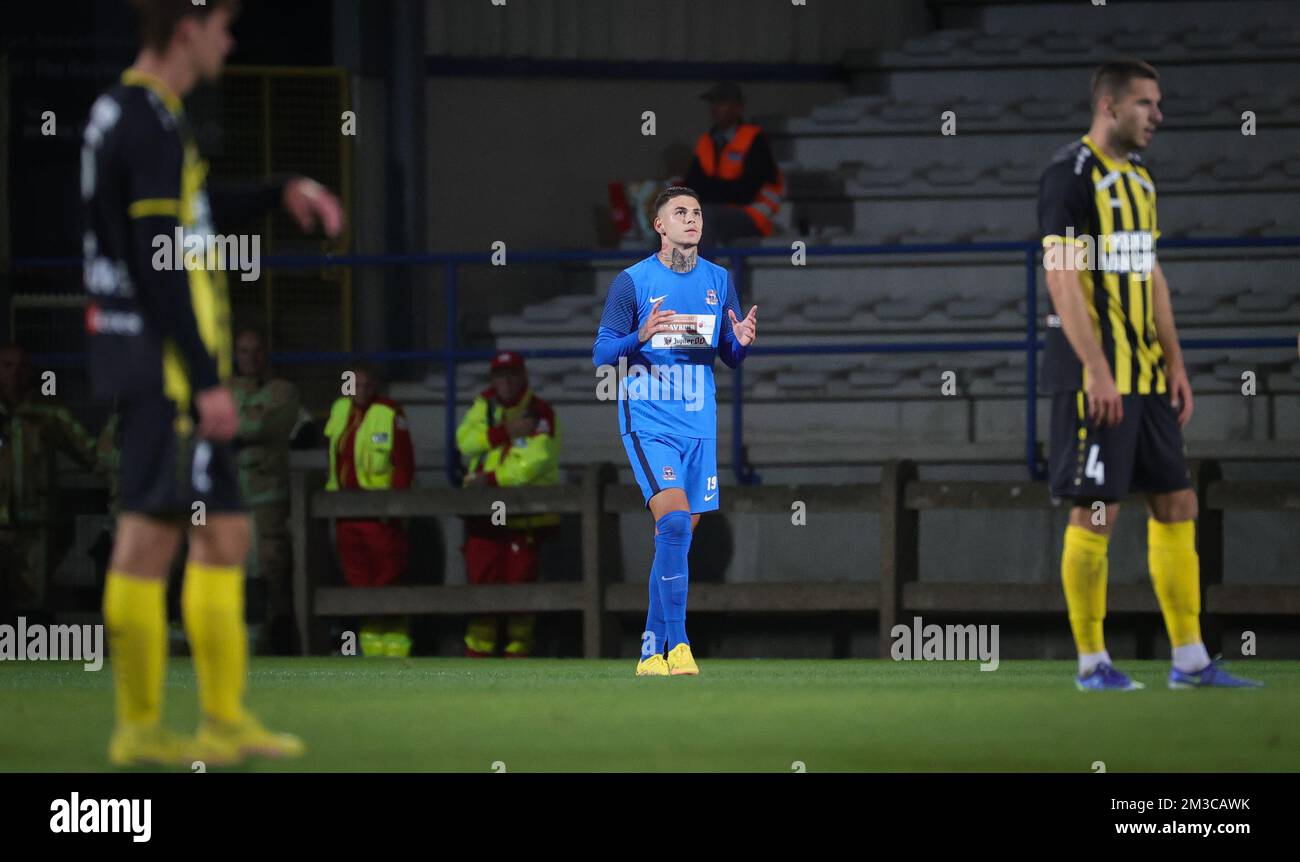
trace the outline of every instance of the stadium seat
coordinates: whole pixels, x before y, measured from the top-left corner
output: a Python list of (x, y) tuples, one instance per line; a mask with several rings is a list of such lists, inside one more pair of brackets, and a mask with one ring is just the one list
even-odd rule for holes
[(904, 101), (906, 102), (892, 102), (882, 107), (877, 114), (880, 119), (891, 124), (902, 124), (915, 123), (938, 118), (941, 112), (931, 105)]
[(1042, 34), (1031, 40), (1041, 46), (1044, 52), (1052, 56), (1088, 53), (1092, 48), (1087, 39), (1081, 39), (1078, 32), (1053, 30)]
[(1280, 312), (1289, 308), (1295, 301), (1295, 295), (1281, 290), (1271, 291), (1253, 289), (1236, 296), (1236, 307), (1243, 311), (1254, 313), (1267, 313)]
[(975, 320), (988, 319), (996, 316), (998, 312), (1008, 305), (1007, 301), (994, 296), (980, 296), (949, 301), (944, 307), (946, 314), (957, 320)]
[(1291, 51), (1300, 51), (1300, 28), (1270, 27), (1262, 27), (1253, 34), (1253, 40), (1255, 44), (1263, 48), (1280, 49)]
[(1029, 119), (1044, 121), (1059, 121), (1063, 122), (1069, 118), (1078, 114), (1078, 106), (1066, 100), (1033, 98), (1021, 102), (1015, 107), (1021, 115)]
[(872, 310), (874, 315), (882, 320), (903, 321), (909, 321), (918, 320), (931, 310), (933, 304), (923, 299), (905, 297), (903, 298), (893, 298), (876, 304)]
[(1194, 119), (1202, 119), (1210, 116), (1217, 108), (1215, 101), (1204, 94), (1193, 93), (1191, 94), (1175, 94), (1163, 97), (1160, 108), (1166, 117), (1176, 118), (1181, 122)]
[(1195, 28), (1184, 33), (1181, 40), (1183, 45), (1190, 50), (1198, 52), (1221, 51), (1231, 50), (1240, 40), (1240, 34), (1229, 30), (1201, 28)]
[(1018, 36), (1006, 33), (979, 34), (969, 40), (968, 47), (971, 52), (978, 56), (993, 57), (1003, 57), (1012, 56), (1022, 53), (1025, 49), (1025, 40)]
[(1119, 53), (1130, 55), (1149, 55), (1157, 52), (1165, 46), (1168, 41), (1168, 35), (1154, 30), (1144, 29), (1140, 30), (1119, 30), (1108, 35), (1107, 40)]
[(904, 376), (902, 372), (892, 369), (870, 368), (860, 368), (849, 373), (845, 380), (851, 388), (877, 389), (894, 388), (901, 382)]
[(966, 186), (973, 185), (979, 178), (983, 172), (982, 168), (958, 164), (938, 164), (922, 169), (922, 174), (928, 183), (933, 186)]
[(883, 166), (879, 165), (869, 164), (857, 169), (853, 176), (854, 181), (858, 185), (868, 189), (901, 186), (911, 181), (914, 177), (912, 170), (908, 168)]

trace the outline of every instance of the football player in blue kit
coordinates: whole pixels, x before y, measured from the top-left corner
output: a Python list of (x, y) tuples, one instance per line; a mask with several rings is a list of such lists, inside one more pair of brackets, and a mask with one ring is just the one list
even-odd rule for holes
[(756, 337), (756, 305), (741, 319), (739, 301), (727, 270), (697, 256), (704, 227), (699, 197), (687, 187), (669, 187), (656, 198), (654, 226), (662, 239), (659, 251), (622, 271), (610, 286), (593, 350), (593, 363), (599, 368), (618, 367), (617, 422), (632, 470), (655, 522), (655, 555), (650, 574), (648, 612), (637, 676), (698, 675), (684, 626), (689, 579), (687, 559), (692, 533), (702, 513), (719, 509), (716, 461), (716, 404), (713, 365), (717, 355), (732, 369), (739, 366)]

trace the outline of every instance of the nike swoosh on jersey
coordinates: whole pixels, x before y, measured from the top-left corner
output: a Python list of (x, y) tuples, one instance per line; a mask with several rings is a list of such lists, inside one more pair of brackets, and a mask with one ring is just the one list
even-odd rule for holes
[(705, 502), (711, 501), (713, 498), (717, 496), (716, 491), (714, 494), (710, 495), (706, 495), (704, 499)]
[(678, 579), (685, 576), (683, 575), (679, 575), (677, 576), (669, 577), (665, 577), (661, 576), (661, 580), (665, 581)]
[(658, 297), (649, 297), (649, 301), (652, 305), (657, 302), (666, 298), (666, 294)]

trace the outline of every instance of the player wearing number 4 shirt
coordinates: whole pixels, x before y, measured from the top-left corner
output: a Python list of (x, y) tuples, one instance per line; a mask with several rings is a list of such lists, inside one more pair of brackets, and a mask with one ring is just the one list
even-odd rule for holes
[(756, 305), (741, 319), (735, 290), (725, 269), (698, 257), (698, 245), (705, 228), (698, 196), (686, 187), (670, 187), (655, 200), (655, 228), (662, 238), (659, 252), (622, 271), (611, 284), (593, 350), (593, 363), (599, 368), (619, 367), (617, 419), (631, 468), (655, 521), (655, 555), (650, 574), (649, 607), (637, 676), (699, 674), (684, 628), (689, 579), (687, 559), (693, 529), (701, 513), (718, 509), (714, 359), (719, 356), (731, 368), (739, 366), (756, 337)]
[(1200, 635), (1199, 565), (1195, 541), (1196, 497), (1190, 485), (1181, 430), (1191, 417), (1194, 403), (1175, 328), (1167, 282), (1156, 258), (1156, 185), (1137, 152), (1145, 149), (1162, 119), (1157, 72), (1144, 62), (1120, 61), (1101, 65), (1092, 76), (1093, 119), (1089, 135), (1059, 151), (1042, 176), (1038, 203), (1046, 276), (1055, 312), (1049, 323), (1042, 375), (1053, 392), (1050, 466), (1052, 495), (1073, 501), (1062, 554), (1062, 579), (1079, 660), (1078, 688), (1085, 690), (1125, 690), (1143, 687), (1113, 667), (1103, 641), (1108, 543), (1122, 498), (1134, 490), (1145, 492), (1148, 506), (1148, 564), (1172, 646), (1171, 688), (1255, 685), (1227, 674), (1208, 654)]

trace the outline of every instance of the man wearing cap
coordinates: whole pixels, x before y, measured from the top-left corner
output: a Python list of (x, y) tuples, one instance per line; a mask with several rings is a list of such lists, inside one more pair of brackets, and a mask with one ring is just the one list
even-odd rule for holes
[[(469, 461), (464, 486), (492, 485), (497, 487), (559, 484), (559, 438), (557, 421), (551, 406), (530, 390), (523, 356), (511, 351), (500, 351), (490, 363), (491, 385), (477, 396), (457, 431), (457, 448)], [(508, 584), (536, 582), (540, 543), (559, 522), (558, 514), (512, 516), (507, 513), (505, 523), (493, 523), (492, 516), (466, 518), (464, 552), (468, 581), (473, 584)], [(499, 620), (494, 616), (471, 618), (465, 636), (467, 657), (487, 657), (496, 653)], [(535, 615), (517, 613), (506, 618), (507, 642), (502, 653), (509, 658), (527, 657), (533, 651)]]
[(773, 231), (773, 220), (780, 207), (784, 191), (784, 182), (767, 137), (760, 127), (743, 121), (744, 103), (740, 88), (732, 82), (720, 82), (701, 96), (710, 103), (712, 127), (697, 140), (694, 158), (682, 184), (699, 193), (706, 228), (700, 242), (703, 250), (744, 237), (770, 236)]

